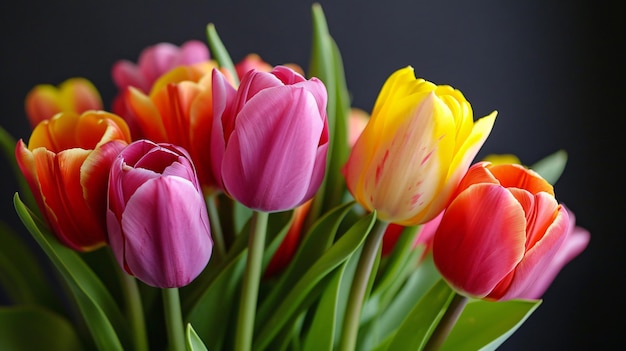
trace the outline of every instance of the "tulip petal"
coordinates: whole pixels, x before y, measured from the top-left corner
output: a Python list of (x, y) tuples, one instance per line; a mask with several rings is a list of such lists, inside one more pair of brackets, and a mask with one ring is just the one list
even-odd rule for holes
[(218, 70), (214, 69), (212, 75), (213, 123), (210, 141), (211, 165), (213, 173), (216, 182), (219, 187), (223, 187), (222, 176), (222, 165), (226, 142), (230, 136), (234, 127), (234, 117), (230, 111), (237, 92), (227, 80), (225, 76)]
[(83, 197), (83, 191), (81, 187), (75, 185), (80, 184), (80, 167), (91, 151), (79, 149), (71, 149), (55, 154), (43, 148), (37, 148), (33, 152), (43, 202), (45, 215), (54, 232), (62, 243), (76, 250), (88, 250), (103, 245), (106, 241), (106, 235), (104, 231), (104, 213), (99, 217), (91, 210)]
[(58, 100), (58, 90), (54, 86), (45, 84), (47, 85), (39, 85), (32, 89), (27, 95), (25, 101), (25, 107), (27, 116), (32, 127), (36, 126), (41, 122), (50, 118), (62, 110), (61, 104)]
[(553, 186), (534, 171), (527, 168), (521, 165), (516, 164), (510, 165), (503, 164), (499, 165), (491, 165), (489, 168), (490, 172), (499, 180), (502, 186), (510, 188), (517, 188), (524, 189), (534, 194), (541, 192), (545, 192), (553, 196), (554, 196)]
[(111, 167), (117, 155), (123, 150), (127, 143), (119, 140), (113, 140), (94, 150), (88, 156), (80, 168), (80, 184), (83, 190), (84, 199), (88, 203), (90, 208), (95, 212), (104, 214), (106, 211), (106, 205), (107, 189), (101, 185), (107, 184)]
[(175, 59), (178, 53), (178, 47), (170, 43), (165, 43), (163, 42), (144, 49), (140, 55), (138, 61), (139, 70), (149, 83), (157, 80), (161, 75), (172, 67), (172, 63)]
[(167, 288), (185, 286), (198, 276), (207, 264), (212, 250), (208, 218), (203, 199), (190, 181), (177, 177), (159, 177), (148, 181), (138, 188), (128, 202), (122, 218), (122, 233), (134, 233), (134, 235), (124, 235), (125, 247), (124, 260), (130, 272), (149, 285), (162, 288)]
[[(548, 273), (551, 265), (565, 239), (569, 224), (567, 211), (560, 205), (557, 214), (553, 222), (547, 229), (544, 235), (526, 253), (523, 259), (516, 268), (509, 285), (501, 296), (498, 291), (494, 291), (495, 297), (501, 300), (530, 297), (522, 294), (529, 288), (542, 279), (542, 276)], [(545, 194), (546, 199), (550, 196), (542, 192), (540, 195)]]
[[(469, 188), (454, 199), (444, 214), (433, 241), (433, 255), (437, 268), (450, 284), (462, 293), (477, 297), (483, 297), (490, 293), (500, 280), (509, 274), (523, 258), (525, 241), (525, 218), (523, 209), (509, 191), (496, 185), (488, 184), (477, 184)], [(483, 214), (489, 212), (489, 217)]]
[(77, 113), (82, 113), (89, 110), (101, 110), (103, 106), (98, 90), (90, 81), (84, 78), (77, 77), (68, 79), (62, 83), (59, 87), (61, 105), (64, 111), (73, 111)]
[[(493, 113), (476, 121), (470, 134), (459, 149), (454, 155), (454, 157), (448, 165), (449, 171), (446, 181), (447, 184), (459, 184), (462, 180), (476, 155), (486, 140), (494, 124), (497, 113)], [(443, 187), (437, 196), (433, 198), (433, 201), (429, 207), (428, 213), (424, 215), (427, 218), (432, 218), (437, 214), (436, 211), (444, 207), (456, 190), (456, 187)]]
[(174, 66), (183, 65), (188, 65), (200, 62), (209, 60), (210, 56), (209, 51), (207, 47), (203, 42), (196, 40), (191, 40), (186, 42), (182, 45), (180, 47), (178, 56), (174, 62)]
[(124, 89), (129, 86), (132, 86), (140, 90), (145, 93), (148, 93), (151, 85), (141, 73), (137, 65), (127, 60), (120, 60), (113, 65), (111, 72), (113, 81), (120, 90)]
[(135, 118), (135, 122), (140, 126), (144, 136), (148, 139), (158, 142), (166, 140), (167, 133), (163, 124), (163, 121), (158, 110), (149, 97), (137, 89), (132, 87), (128, 87), (125, 92), (124, 95), (128, 108), (132, 111)]
[(570, 232), (564, 240), (548, 267), (537, 279), (534, 283), (527, 286), (525, 290), (519, 293), (521, 297), (531, 299), (539, 299), (544, 293), (564, 266), (577, 256), (587, 247), (590, 240), (590, 233), (586, 229), (579, 227), (575, 227), (575, 220), (572, 213), (568, 212), (569, 216)]
[(227, 192), (250, 208), (266, 211), (278, 211), (292, 208), (306, 200), (304, 196), (309, 188), (318, 150), (319, 138), (323, 129), (323, 122), (316, 113), (312, 116), (297, 116), (305, 111), (318, 111), (313, 95), (303, 89), (290, 86), (265, 89), (250, 99), (238, 116), (235, 129), (225, 150), (222, 174)]

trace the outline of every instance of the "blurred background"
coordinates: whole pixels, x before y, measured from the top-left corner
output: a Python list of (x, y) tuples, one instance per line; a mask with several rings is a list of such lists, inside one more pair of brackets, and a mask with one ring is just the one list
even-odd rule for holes
[[(520, 2), (482, 1), (321, 1), (331, 32), (342, 53), (353, 106), (370, 111), (385, 79), (397, 69), (411, 64), (418, 76), (439, 84), (449, 84), (461, 90), (472, 104), (476, 119), (498, 109), (499, 114), (492, 133), (478, 157), (491, 153), (514, 153), (528, 165), (562, 148), (570, 155), (564, 174), (555, 186), (558, 199), (576, 213), (578, 225), (589, 229), (592, 236), (589, 247), (562, 271), (544, 297), (544, 303), (500, 350), (553, 350), (618, 349), (623, 339), (624, 285), (626, 233), (622, 225), (624, 213), (624, 147), (620, 127), (624, 126), (623, 100), (625, 30), (617, 4), (574, 1), (561, 3), (532, 0)], [(212, 21), (235, 62), (253, 51), (273, 65), (292, 62), (308, 67), (311, 38), (311, 2), (280, 0), (258, 2), (233, 0), (225, 1), (179, 1), (137, 2), (113, 0), (101, 1), (49, 1), (44, 2), (26, 1), (5, 1), (0, 4), (0, 125), (17, 138), (29, 139), (30, 131), (24, 112), (24, 95), (38, 83), (58, 84), (71, 76), (85, 76), (98, 87), (107, 108), (116, 91), (110, 76), (110, 68), (117, 59), (136, 60), (143, 47), (164, 41), (178, 45), (190, 39), (205, 40), (205, 26)], [(22, 229), (12, 205), (12, 196), (18, 187), (3, 158), (0, 188), (1, 220)]]

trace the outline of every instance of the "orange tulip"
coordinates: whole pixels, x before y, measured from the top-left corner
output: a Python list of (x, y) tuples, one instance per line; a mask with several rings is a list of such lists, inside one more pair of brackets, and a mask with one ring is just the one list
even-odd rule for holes
[(71, 112), (61, 113), (50, 119), (40, 122), (33, 131), (27, 146), (21, 139), (16, 145), (16, 158), (19, 166), (27, 181), (41, 211), (50, 228), (62, 243), (75, 250), (86, 251), (92, 250), (106, 244), (106, 194), (109, 169), (115, 157), (130, 141), (130, 133), (126, 124), (120, 117), (102, 111), (88, 111), (81, 115)]
[(177, 67), (167, 73), (154, 83), (151, 93), (147, 95), (135, 88), (128, 87), (124, 96), (126, 104), (131, 109), (133, 121), (140, 129), (142, 137), (157, 143), (168, 143), (180, 146), (187, 150), (197, 168), (198, 177), (205, 191), (210, 191), (215, 183), (214, 178), (210, 170), (210, 138), (213, 120), (213, 114), (211, 69), (217, 66), (212, 62), (205, 62), (200, 64)]

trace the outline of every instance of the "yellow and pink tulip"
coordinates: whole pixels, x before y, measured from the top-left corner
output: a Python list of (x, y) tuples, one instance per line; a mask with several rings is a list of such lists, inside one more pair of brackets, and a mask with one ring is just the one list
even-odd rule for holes
[(495, 112), (474, 122), (471, 106), (461, 92), (449, 86), (437, 85), (422, 79), (416, 79), (412, 67), (407, 67), (394, 72), (385, 83), (379, 95), (367, 125), (354, 145), (344, 169), (347, 186), (357, 202), (369, 211), (376, 210), (379, 220), (405, 225), (414, 225), (424, 223), (432, 219), (442, 211), (489, 134), (495, 120)]

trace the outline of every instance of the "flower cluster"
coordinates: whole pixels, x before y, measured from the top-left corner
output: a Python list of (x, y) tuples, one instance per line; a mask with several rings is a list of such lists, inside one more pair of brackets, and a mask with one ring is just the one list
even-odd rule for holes
[[(119, 90), (108, 113), (95, 86), (83, 78), (71, 78), (57, 86), (39, 85), (26, 96), (26, 114), (34, 129), (28, 139), (15, 142), (14, 156), (27, 185), (14, 200), (20, 218), (58, 271), (72, 303), (86, 326), (64, 329), (66, 343), (60, 349), (83, 344), (101, 349), (148, 350), (166, 342), (169, 350), (334, 350), (458, 349), (496, 347), (539, 305), (541, 296), (564, 265), (586, 248), (590, 234), (575, 225), (573, 213), (557, 201), (553, 187), (565, 158), (562, 151), (529, 168), (517, 160), (494, 158), (473, 162), (494, 127), (496, 112), (475, 120), (470, 103), (459, 90), (418, 78), (409, 65), (389, 75), (370, 114), (350, 106), (338, 52), (326, 30), (320, 6), (314, 5), (313, 61), (308, 73), (295, 64), (271, 65), (253, 53), (234, 65), (212, 25), (208, 26), (209, 45), (193, 40), (178, 46), (164, 42), (144, 49), (136, 63), (125, 59), (113, 64), (112, 78)], [(512, 314), (504, 326), (494, 329), (493, 310)], [(55, 320), (69, 326), (69, 312), (53, 307)], [(47, 311), (51, 306), (44, 300), (34, 302)], [(166, 323), (155, 325), (153, 316), (163, 316)], [(26, 290), (33, 284), (24, 280), (21, 285)], [(115, 285), (102, 283), (120, 277)], [(48, 333), (61, 332), (50, 325)]]

